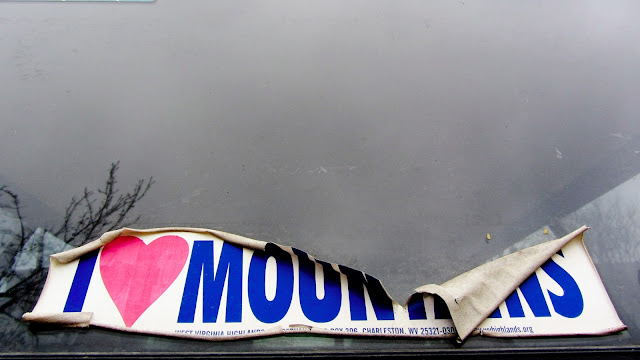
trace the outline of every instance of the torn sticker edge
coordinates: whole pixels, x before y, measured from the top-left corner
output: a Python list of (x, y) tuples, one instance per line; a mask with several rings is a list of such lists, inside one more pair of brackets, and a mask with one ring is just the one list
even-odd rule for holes
[(124, 228), (107, 232), (103, 234), (100, 238), (74, 249), (50, 255), (52, 258), (63, 264), (68, 263), (90, 252), (97, 250), (111, 242), (120, 236), (133, 235), (137, 233), (148, 234), (164, 232), (184, 232), (205, 233), (210, 234), (221, 240), (236, 244), (240, 246), (256, 250), (264, 250), (267, 242), (256, 240), (238, 235), (210, 229), (182, 227), (166, 227), (162, 228), (140, 229)]

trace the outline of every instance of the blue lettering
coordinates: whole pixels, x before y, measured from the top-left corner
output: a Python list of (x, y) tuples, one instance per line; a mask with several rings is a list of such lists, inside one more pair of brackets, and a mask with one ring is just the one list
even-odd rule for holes
[(394, 320), (393, 303), (391, 299), (387, 294), (379, 280), (367, 275), (360, 271), (355, 270), (345, 266), (339, 266), (341, 272), (347, 276), (348, 282), (350, 309), (352, 320), (367, 320), (364, 293), (365, 288), (367, 289), (377, 320)]
[(552, 305), (557, 313), (568, 318), (574, 318), (578, 316), (583, 312), (584, 304), (583, 298), (580, 289), (575, 281), (565, 270), (552, 260), (550, 259), (541, 267), (545, 272), (560, 285), (564, 292), (564, 294), (560, 296), (548, 291)]
[[(288, 311), (292, 300), (294, 280), (292, 259), (291, 255), (274, 244), (268, 243), (265, 248), (265, 251), (255, 251), (251, 260), (248, 277), (249, 288), (248, 291), (249, 302), (252, 310), (257, 319), (264, 323), (273, 323), (282, 319)], [(276, 293), (273, 300), (268, 300), (265, 293), (266, 275), (266, 270), (267, 260), (272, 256), (276, 261), (277, 268), (276, 285)]]
[(417, 293), (412, 295), (409, 299), (407, 306), (410, 320), (427, 319), (427, 316), (424, 301), (424, 297), (422, 293)]
[[(297, 249), (292, 249), (298, 258), (299, 264), (299, 292), (301, 308), (306, 317), (312, 321), (321, 323), (333, 320), (339, 313), (341, 306), (341, 290), (340, 273), (333, 269), (332, 265), (325, 262), (319, 261), (313, 262), (306, 253)], [(318, 299), (316, 292), (316, 263), (321, 264), (324, 277), (324, 295), (323, 299)]]
[(433, 296), (434, 302), (434, 315), (435, 319), (451, 319), (451, 317), (450, 312), (446, 303), (442, 298), (436, 295)]
[(227, 242), (223, 243), (217, 269), (214, 274), (214, 252), (213, 241), (194, 241), (191, 257), (178, 317), (178, 323), (194, 323), (195, 307), (202, 278), (203, 296), (203, 323), (216, 323), (225, 282), (227, 282), (226, 322), (240, 322), (242, 315), (242, 248)]
[(497, 308), (487, 317), (492, 318), (502, 318), (501, 312), (499, 308)]
[(63, 312), (81, 312), (83, 307), (86, 296), (96, 262), (99, 250), (95, 250), (84, 255), (80, 258), (68, 296)]
[[(549, 309), (546, 303), (540, 283), (535, 272), (526, 280), (520, 285), (520, 289), (524, 297), (532, 311), (535, 317), (547, 317), (551, 316)], [(522, 305), (517, 291), (514, 291), (506, 300), (507, 309), (508, 309), (510, 317), (525, 317)]]
[[(559, 284), (565, 293), (561, 296), (557, 295), (548, 290), (549, 295), (555, 311), (561, 315), (570, 318), (574, 318), (578, 316), (582, 313), (584, 306), (583, 297), (577, 284), (573, 278), (565, 270), (551, 259), (541, 266), (546, 273)], [(520, 290), (527, 303), (531, 309), (535, 317), (551, 317), (550, 310), (544, 298), (543, 291), (536, 273), (533, 273), (527, 280), (520, 285)], [(525, 317), (522, 304), (517, 291), (514, 291), (505, 301), (510, 317), (515, 318)], [(500, 316), (499, 310), (497, 309), (492, 315)], [(560, 250), (558, 255), (565, 257)]]

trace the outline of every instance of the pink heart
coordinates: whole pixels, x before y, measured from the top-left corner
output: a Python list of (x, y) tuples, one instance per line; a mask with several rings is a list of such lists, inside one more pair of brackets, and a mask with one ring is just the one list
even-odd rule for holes
[(182, 238), (178, 236), (163, 236), (154, 240), (147, 245), (140, 239), (134, 236), (121, 236), (104, 246), (100, 258), (100, 271), (104, 285), (119, 311), (127, 327), (131, 327), (137, 320), (167, 289), (177, 277), (185, 265), (189, 251), (188, 243)]

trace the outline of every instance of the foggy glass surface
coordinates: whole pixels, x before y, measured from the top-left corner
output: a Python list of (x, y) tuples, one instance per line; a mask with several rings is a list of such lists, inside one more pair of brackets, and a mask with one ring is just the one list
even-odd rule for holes
[[(134, 211), (142, 217), (133, 227), (192, 226), (212, 228), (303, 249), (323, 260), (355, 267), (380, 279), (394, 299), (402, 303), (420, 285), (442, 282), (490, 260), (518, 242), (546, 227), (559, 237), (585, 223), (593, 228), (584, 239), (627, 331), (608, 336), (543, 339), (508, 339), (470, 338), (461, 349), (616, 347), (639, 346), (640, 302), (638, 237), (640, 217), (632, 203), (620, 199), (638, 198), (640, 165), (640, 30), (638, 2), (472, 1), (379, 0), (277, 1), (159, 1), (149, 4), (81, 4), (0, 2), (0, 182), (19, 195), (26, 225), (50, 229), (58, 224), (73, 195), (102, 186), (110, 163), (120, 160), (119, 183), (124, 192), (138, 180), (152, 176), (156, 182)], [(371, 339), (294, 336), (215, 343), (126, 334), (93, 328), (86, 330), (35, 329), (15, 320), (19, 310), (2, 294), (2, 352), (202, 352), (399, 351), (456, 350), (450, 340)]]

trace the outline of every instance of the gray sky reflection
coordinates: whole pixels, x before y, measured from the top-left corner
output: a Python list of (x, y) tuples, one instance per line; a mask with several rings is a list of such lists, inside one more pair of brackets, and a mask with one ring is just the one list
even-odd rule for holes
[(485, 234), (515, 222), (538, 200), (558, 189), (639, 135), (640, 94), (638, 2), (509, 2), (339, 1), (236, 2), (157, 2), (149, 5), (0, 3), (0, 107), (2, 114), (0, 157), (2, 175), (50, 207), (62, 212), (70, 197), (86, 186), (99, 186), (111, 161), (121, 160), (121, 184), (131, 184), (138, 178), (153, 176), (158, 182), (140, 206), (148, 226), (175, 224), (209, 226), (295, 246), (335, 262), (348, 263), (380, 278), (401, 302), (414, 286), (445, 280), (500, 253), (513, 238), (485, 242)]

